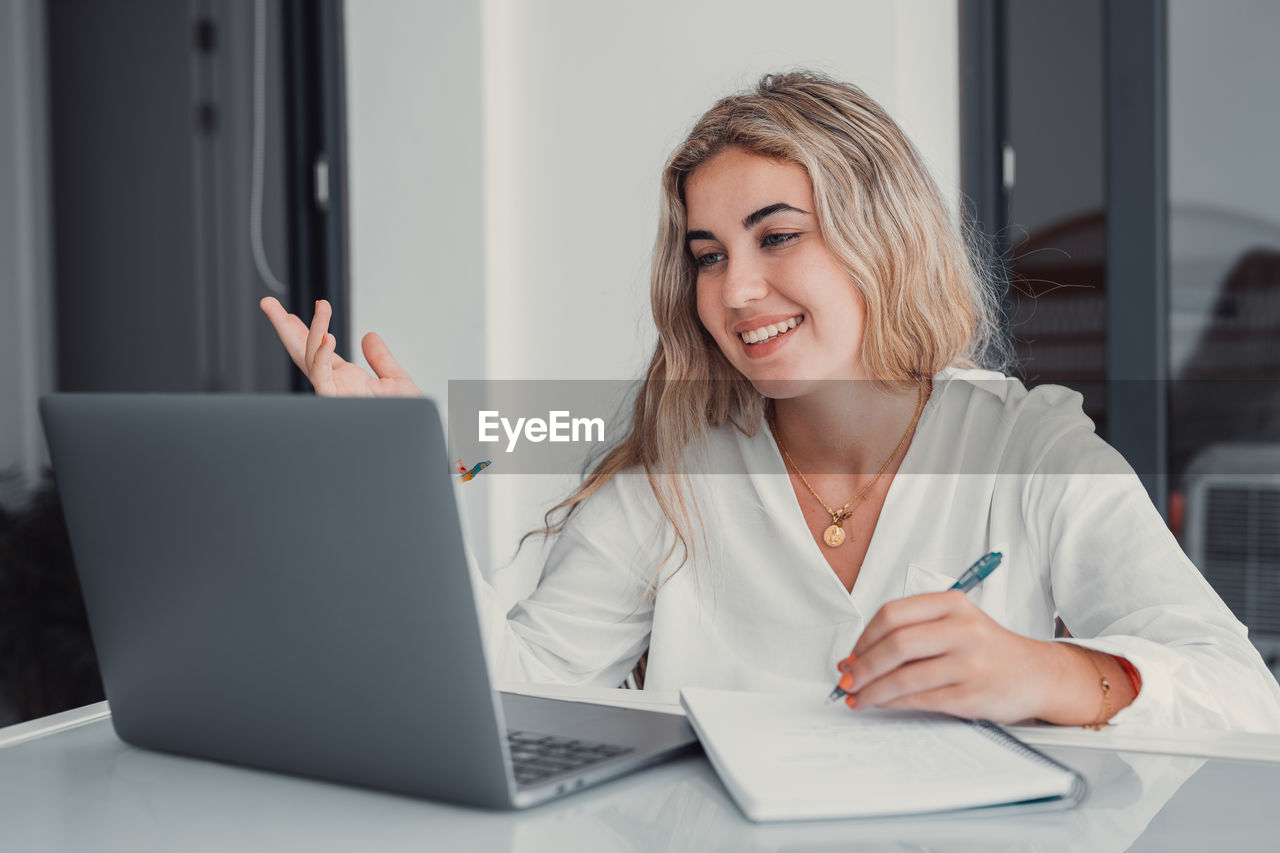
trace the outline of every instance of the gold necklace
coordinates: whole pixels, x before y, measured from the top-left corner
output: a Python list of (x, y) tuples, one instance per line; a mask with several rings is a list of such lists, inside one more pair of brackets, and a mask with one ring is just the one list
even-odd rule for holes
[(854, 513), (900, 453), (917, 424), (926, 401), (925, 392), (922, 387), (918, 393), (918, 402), (912, 420), (896, 446), (874, 477), (848, 501), (838, 509), (832, 509), (814, 489), (793, 460), (779, 436), (774, 418), (771, 414), (768, 420), (771, 431), (780, 450), (791, 468), (814, 498), (819, 502), (831, 517), (832, 523), (823, 532), (823, 540), (829, 547), (837, 548), (846, 540), (846, 533), (840, 524)]

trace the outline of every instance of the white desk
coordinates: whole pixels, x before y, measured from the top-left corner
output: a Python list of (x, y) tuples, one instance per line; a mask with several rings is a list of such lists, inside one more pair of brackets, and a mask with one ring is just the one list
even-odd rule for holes
[[(1046, 746), (1045, 751), (1082, 772), (1090, 782), (1090, 796), (1081, 808), (1064, 812), (893, 820), (754, 825), (743, 818), (702, 756), (682, 759), (529, 811), (504, 813), (484, 812), (148, 752), (124, 744), (114, 734), (104, 704), (0, 731), (0, 849), (13, 851), (396, 850), (512, 850), (516, 851), (864, 849), (893, 850), (1179, 851), (1275, 849), (1280, 829), (1280, 763)], [(1258, 739), (1262, 752), (1275, 752), (1276, 737)]]

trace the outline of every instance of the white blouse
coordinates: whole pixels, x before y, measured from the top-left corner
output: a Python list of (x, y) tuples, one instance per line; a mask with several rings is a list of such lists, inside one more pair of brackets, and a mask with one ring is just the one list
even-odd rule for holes
[(688, 455), (695, 512), (693, 558), (673, 574), (679, 556), (662, 568), (656, 596), (645, 589), (674, 539), (643, 474), (623, 473), (582, 504), (553, 544), (538, 588), (506, 614), (487, 584), (478, 591), (492, 667), (498, 679), (613, 685), (621, 683), (645, 649), (649, 649), (646, 688), (668, 690), (690, 685), (825, 695), (865, 625), (884, 603), (903, 596), (946, 589), (978, 556), (1000, 550), (1005, 560), (969, 597), (999, 624), (1026, 637), (1050, 641), (1059, 615), (1079, 645), (1126, 657), (1142, 675), (1142, 693), (1111, 722), (1280, 732), (1280, 688), (1247, 638), (1247, 631), (1185, 556), (1127, 462), (1095, 434), (1075, 392), (1051, 385), (1027, 391), (1019, 382), (991, 372), (949, 369), (940, 374), (888, 495), (852, 593), (845, 590), (810, 534), (770, 430), (748, 437), (732, 426), (710, 431), (705, 447)]

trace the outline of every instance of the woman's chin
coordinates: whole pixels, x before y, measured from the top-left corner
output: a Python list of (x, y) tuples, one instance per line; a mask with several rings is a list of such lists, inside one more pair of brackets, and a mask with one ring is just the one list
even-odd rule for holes
[(782, 399), (788, 399), (803, 396), (812, 389), (813, 381), (809, 380), (783, 377), (749, 378), (756, 390), (764, 397), (777, 400)]

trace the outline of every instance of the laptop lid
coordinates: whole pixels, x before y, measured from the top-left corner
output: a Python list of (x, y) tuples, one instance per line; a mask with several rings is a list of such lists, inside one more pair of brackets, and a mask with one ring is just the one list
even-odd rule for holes
[(43, 418), (113, 720), (120, 738), (140, 746), (481, 806), (508, 806), (512, 799), (501, 713), (488, 677), (439, 411), (426, 399), (337, 399), (302, 396), (58, 394), (40, 400)]

